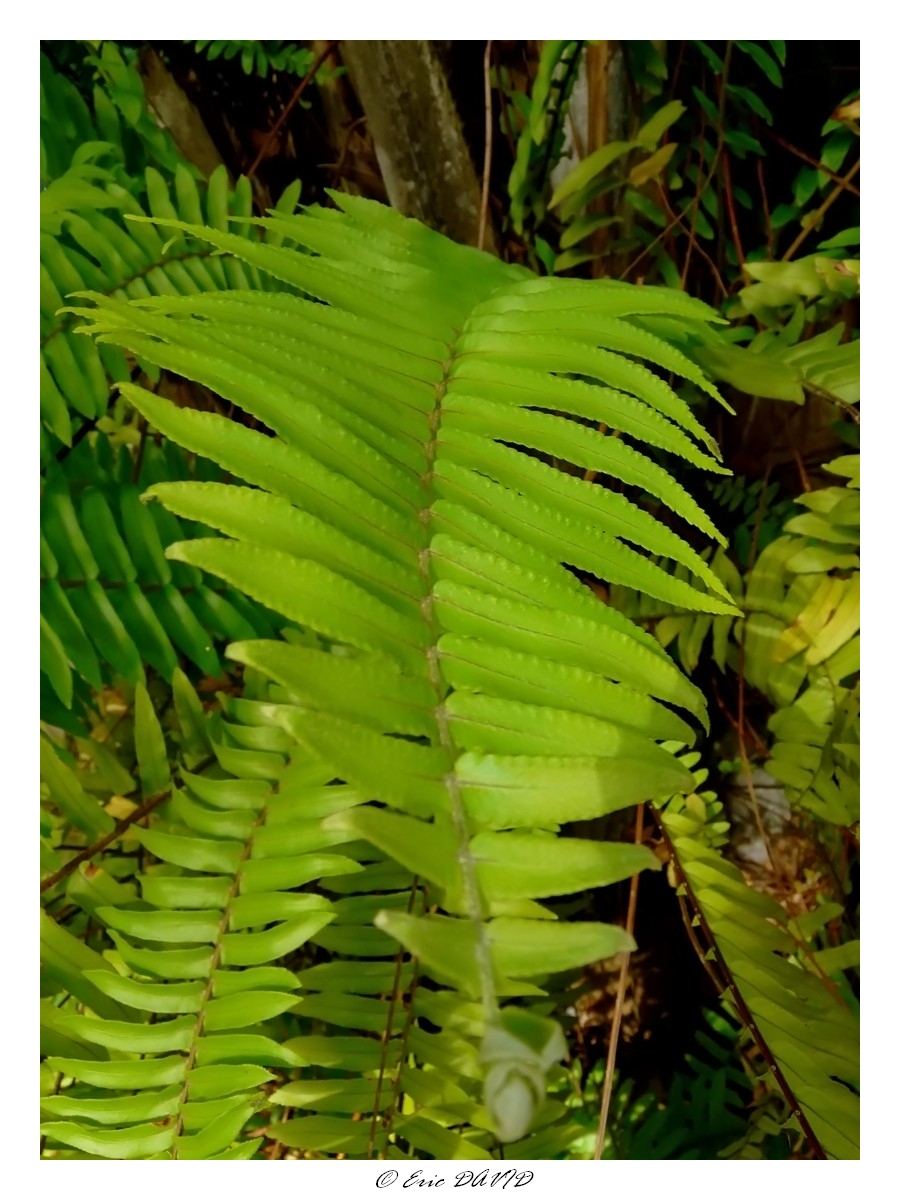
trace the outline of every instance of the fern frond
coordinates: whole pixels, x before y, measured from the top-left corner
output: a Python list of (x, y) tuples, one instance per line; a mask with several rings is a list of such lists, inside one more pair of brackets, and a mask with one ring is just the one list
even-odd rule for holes
[(749, 1027), (792, 1111), (790, 1116), (828, 1157), (859, 1158), (859, 1021), (831, 983), (823, 978), (822, 967), (806, 970), (796, 960), (798, 941), (782, 908), (770, 898), (748, 887), (740, 873), (709, 841), (704, 812), (668, 807), (660, 813), (680, 874), (709, 937), (714, 958), (728, 971), (723, 998)]
[[(85, 194), (84, 167), (74, 166), (42, 192), (41, 275), (41, 410), (43, 423), (66, 445), (72, 445), (72, 409), (86, 419), (101, 418), (108, 406), (111, 383), (130, 379), (130, 366), (120, 350), (75, 337), (72, 316), (62, 311), (68, 297), (87, 288), (108, 295), (137, 299), (150, 296), (190, 295), (230, 288), (265, 289), (273, 284), (252, 267), (228, 258), (214, 257), (205, 243), (183, 238), (165, 239), (149, 224), (129, 218), (147, 215), (139, 199), (116, 182), (109, 168), (93, 168), (89, 194)], [(227, 230), (235, 219), (248, 231), (253, 204), (249, 181), (242, 178), (231, 188), (224, 165), (215, 170), (207, 185), (199, 185), (185, 165), (178, 162), (170, 184), (153, 166), (146, 169), (144, 183), (146, 209), (156, 219), (185, 218)], [(279, 203), (289, 213), (297, 202), (298, 185), (287, 190)]]
[[(587, 879), (625, 878), (635, 867), (614, 848), (569, 846), (585, 860), (577, 874), (551, 848), (559, 826), (683, 790), (687, 771), (656, 742), (694, 737), (688, 719), (706, 722), (702, 698), (642, 632), (591, 597), (564, 567), (572, 567), (716, 614), (736, 613), (715, 576), (698, 566), (695, 583), (673, 581), (646, 556), (659, 548), (696, 566), (696, 554), (639, 504), (644, 494), (656, 497), (707, 536), (719, 536), (692, 496), (643, 450), (645, 429), (652, 445), (712, 446), (684, 399), (646, 364), (661, 361), (660, 344), (631, 320), (650, 311), (693, 323), (713, 316), (703, 305), (661, 289), (541, 279), (448, 240), (374, 203), (337, 195), (340, 211), (313, 209), (291, 220), (273, 216), (266, 228), (304, 247), (303, 253), (184, 222), (166, 222), (296, 289), (301, 295), (221, 295), (192, 308), (168, 297), (131, 304), (97, 294), (78, 313), (97, 337), (205, 384), (262, 421), (275, 436), (249, 430), (216, 415), (184, 410), (130, 384), (122, 389), (155, 428), (259, 490), (182, 485), (153, 492), (163, 503), (230, 536), (170, 546), (169, 557), (213, 573), (316, 636), (308, 647), (250, 643), (232, 649), (300, 701), (277, 714), (285, 729), (340, 779), (381, 804), (331, 817), (326, 828), (369, 840), (431, 888), (443, 912), (412, 913), (385, 906), (360, 946), (401, 943), (448, 993), (418, 990), (409, 1010), (443, 1028), (463, 1005), (466, 1036), (482, 1041), (490, 1124), (504, 1140), (518, 1142), (540, 1116), (544, 1073), (560, 1047), (554, 1027), (500, 1000), (533, 993), (548, 972), (576, 966), (631, 945), (620, 931), (589, 923), (561, 924), (536, 900), (569, 893)], [(605, 399), (622, 415), (621, 439), (582, 424), (579, 405)], [(418, 1111), (398, 1135), (428, 1151)], [(595, 484), (576, 478), (573, 468), (599, 473)], [(491, 328), (504, 313), (522, 328)], [(321, 1136), (338, 1136), (329, 1116)]]
[[(41, 568), (42, 669), (62, 704), (71, 708), (73, 692), (72, 671), (95, 690), (115, 676), (134, 684), (143, 681), (145, 663), (168, 681), (183, 654), (205, 674), (218, 678), (224, 670), (213, 642), (273, 634), (273, 626), (261, 610), (242, 595), (204, 578), (198, 569), (168, 561), (165, 546), (203, 528), (184, 524), (159, 506), (148, 508), (139, 502), (141, 485), (171, 476), (184, 477), (192, 473), (178, 448), (145, 447), (138, 484), (131, 481), (132, 460), (124, 451), (112, 458), (107, 440), (101, 439), (95, 452), (84, 443), (52, 475), (45, 484), (41, 508)], [(52, 705), (44, 705), (48, 718), (61, 719)]]
[(677, 1160), (722, 1157), (746, 1127), (745, 1113), (750, 1099), (751, 1085), (736, 1053), (738, 1031), (724, 1015), (707, 1011), (682, 1066), (671, 1081), (662, 1105), (651, 1095), (635, 1096), (629, 1085), (620, 1088), (616, 1098), (618, 1112), (611, 1138), (616, 1158), (631, 1160)]
[[(653, 315), (641, 319), (641, 325), (649, 331), (674, 338), (680, 349), (710, 376), (749, 395), (802, 404), (805, 399), (805, 390), (822, 393), (845, 405), (856, 405), (860, 399), (860, 338), (842, 342), (845, 326), (838, 324), (802, 342), (797, 341), (803, 326), (792, 321), (781, 331), (767, 330), (756, 336), (748, 346), (736, 345), (718, 331), (700, 327), (690, 331), (674, 329), (666, 318)], [(807, 259), (804, 269), (821, 284), (817, 266), (830, 261)], [(803, 285), (799, 294), (784, 293), (779, 303), (795, 303), (808, 293)], [(795, 267), (801, 264), (753, 264), (756, 269)], [(773, 309), (762, 308), (761, 314), (775, 320)], [(849, 294), (858, 291), (858, 277)], [(806, 312), (801, 304), (798, 310), (801, 317)], [(765, 290), (767, 285), (755, 284), (757, 288)]]
[[(211, 748), (222, 766), (218, 778), (182, 771), (183, 786), (175, 790), (152, 829), (132, 828), (132, 834), (156, 862), (139, 875), (140, 900), (126, 893), (119, 903), (94, 909), (116, 944), (115, 965), (82, 947), (71, 962), (79, 968), (76, 980), (54, 963), (66, 960), (59, 950), (48, 961), (58, 980), (95, 1014), (61, 1016), (56, 1026), (74, 1042), (101, 1048), (102, 1061), (77, 1053), (50, 1056), (49, 1065), (76, 1084), (41, 1102), (48, 1119), (41, 1130), (54, 1142), (104, 1157), (247, 1157), (258, 1143), (235, 1143), (248, 1120), (266, 1102), (261, 1088), (274, 1078), (270, 1068), (290, 1069), (305, 1061), (272, 1034), (279, 1015), (297, 1007), (298, 977), (275, 963), (307, 943), (336, 918), (335, 908), (324, 896), (291, 890), (306, 882), (362, 869), (357, 861), (340, 853), (341, 838), (320, 829), (319, 813), (360, 802), (346, 787), (324, 788), (330, 774), (270, 723), (240, 727), (225, 721), (212, 730)], [(151, 709), (139, 712), (138, 751), (145, 791), (168, 777), (165, 746)], [(53, 948), (65, 934), (48, 923), (48, 944)]]
[(747, 585), (746, 663), (748, 679), (770, 695), (778, 706), (768, 725), (776, 738), (768, 770), (784, 784), (790, 801), (833, 823), (849, 827), (859, 820), (859, 655), (860, 651), (859, 496), (859, 455), (850, 455), (827, 465), (835, 473), (851, 477), (849, 486), (821, 488), (798, 497), (798, 504), (808, 510), (787, 523), (784, 536), (765, 550)]

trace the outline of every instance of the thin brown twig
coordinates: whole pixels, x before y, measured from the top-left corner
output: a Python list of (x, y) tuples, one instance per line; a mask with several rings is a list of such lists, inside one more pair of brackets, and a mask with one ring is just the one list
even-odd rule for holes
[(336, 163), (324, 163), (318, 164), (320, 169), (327, 169), (333, 172), (335, 180), (339, 182), (343, 170), (348, 156), (353, 135), (359, 127), (367, 124), (367, 117), (364, 115), (351, 121), (346, 127), (341, 152)]
[(726, 989), (725, 983), (713, 965), (700, 943), (693, 924), (693, 920), (684, 896), (679, 894), (677, 898), (684, 926), (691, 945), (716, 990), (716, 995), (720, 996)]
[[(771, 259), (774, 239), (774, 235), (771, 224), (771, 216), (761, 157), (756, 159), (757, 177), (760, 189), (760, 193), (763, 209), (766, 238), (767, 258)], [(737, 282), (741, 283), (740, 277)]]
[(138, 449), (133, 461), (131, 485), (136, 485), (139, 481), (143, 463), (148, 435), (149, 427), (146, 417), (140, 416), (138, 420), (138, 427), (140, 431)]
[(687, 45), (687, 41), (680, 41), (679, 48), (674, 70), (672, 74), (669, 95), (669, 101), (675, 97), (678, 80), (682, 66)]
[(87, 861), (114, 841), (133, 824), (146, 816), (167, 799), (171, 794), (172, 789), (170, 788), (149, 798), (125, 818), (118, 822), (112, 831), (76, 855), (55, 872), (41, 881), (40, 888), (41, 893), (56, 885), (73, 873), (81, 863)]
[(773, 130), (764, 128), (765, 134), (789, 152), (817, 170), (827, 175), (834, 181), (841, 184), (843, 188), (851, 192), (856, 196), (860, 197), (859, 189), (810, 155), (799, 149)]
[[(608, 1053), (606, 1062), (599, 1120), (593, 1159), (600, 1161), (604, 1147), (610, 1107), (617, 1049), (620, 1033), (631, 952), (627, 950), (623, 955), (620, 970)], [(635, 922), (639, 877), (637, 873), (631, 877), (625, 929), (629, 935), (633, 935)], [(643, 839), (644, 803), (637, 808), (634, 842), (639, 846)]]
[(492, 41), (487, 40), (484, 56), (485, 132), (485, 150), (477, 245), (479, 250), (483, 250), (486, 236), (490, 180), (493, 146), (493, 128), (492, 93), (490, 75), (490, 65)]
[[(412, 972), (407, 992), (407, 1000), (404, 1024), (400, 1034), (400, 1051), (397, 1070), (395, 1074), (390, 1114), (383, 1122), (387, 1126), (395, 1113), (400, 1111), (403, 1094), (403, 1076), (404, 1068), (410, 1056), (406, 1052), (410, 1029), (414, 1018), (416, 993), (420, 976), (420, 965), (417, 957), (412, 956), (410, 960)], [(427, 881), (420, 881), (417, 875), (415, 881), (420, 890), (423, 910), (432, 913), (436, 911), (436, 906), (429, 906), (428, 900)], [(383, 1148), (379, 1157), (386, 1158), (386, 1152)]]
[(845, 189), (845, 185), (853, 179), (860, 170), (861, 160), (857, 160), (856, 164), (840, 179), (838, 184), (809, 218), (804, 219), (804, 226), (789, 247), (781, 261), (789, 261), (810, 234), (816, 228), (823, 217), (840, 196)]
[[(89, 860), (116, 840), (134, 824), (145, 817), (172, 795), (171, 787), (148, 798), (130, 814), (118, 822), (113, 830), (69, 860), (55, 872), (41, 881), (40, 892), (42, 893), (61, 882), (74, 872), (82, 863)], [(213, 760), (211, 756), (195, 766), (195, 771), (209, 765)]]
[(737, 220), (732, 187), (730, 157), (726, 151), (723, 155), (723, 176), (725, 199), (736, 253), (739, 265), (743, 271), (745, 257), (740, 237), (739, 228)]
[[(682, 222), (682, 217), (680, 216), (674, 220), (635, 257), (618, 277), (619, 280), (624, 280), (644, 258)], [(693, 209), (695, 223), (697, 209), (702, 198), (713, 179), (724, 142), (720, 129), (720, 137), (714, 157), (702, 187), (698, 189), (690, 204)], [(720, 98), (720, 110), (724, 106), (725, 85), (732, 46), (729, 41), (726, 49), (722, 75), (723, 79), (723, 86)]]
[[(402, 994), (401, 983), (404, 964), (405, 950), (401, 946), (395, 957), (395, 966), (386, 1024), (382, 1032), (380, 1058), (367, 1146), (366, 1159), (372, 1159), (377, 1129), (379, 1122), (381, 1097), (387, 1064), (390, 1041), (393, 1031), (394, 1015), (398, 1001)], [(413, 876), (406, 911), (408, 915), (413, 911), (418, 887), (418, 876)]]
[[(681, 285), (683, 289), (686, 283), (692, 250), (696, 244), (696, 225), (700, 209), (700, 201), (716, 175), (719, 162), (724, 150), (724, 117), (727, 92), (727, 82), (729, 73), (733, 43), (727, 42), (722, 64), (717, 127), (717, 141), (715, 153), (702, 187), (698, 190), (693, 206), (691, 229), (681, 279)], [(703, 141), (701, 136), (701, 148), (698, 166), (698, 179), (703, 163)]]
[(823, 399), (837, 407), (859, 427), (861, 423), (859, 413), (853, 405), (823, 388), (804, 380), (801, 385), (811, 393)]
[(278, 118), (270, 130), (257, 155), (247, 173), (247, 178), (252, 179), (279, 133), (283, 125), (323, 63), (331, 54), (338, 45), (338, 40), (328, 42), (316, 57), (306, 74), (300, 82)]
[(809, 493), (811, 490), (810, 482), (799, 449), (793, 442), (791, 448), (798, 469), (798, 473), (804, 493)]
[[(714, 279), (722, 294), (723, 298), (727, 297), (728, 291), (716, 264), (710, 255), (701, 244), (694, 239), (693, 244), (697, 251), (707, 264)], [(676, 224), (682, 228), (689, 236), (693, 238), (693, 231), (686, 223), (683, 215), (675, 211), (664, 188), (660, 184), (658, 193), (663, 205)]]
[[(718, 706), (734, 730), (738, 730), (738, 721), (727, 706), (720, 692), (715, 676), (711, 676), (711, 685), (714, 697)], [(750, 721), (745, 718), (745, 726), (751, 737), (756, 744), (758, 750), (768, 759), (769, 749), (760, 736)]]
[[(393, 1118), (393, 1114), (400, 1111), (403, 1094), (403, 1071), (409, 1057), (405, 1052), (415, 1013), (415, 998), (420, 976), (420, 966), (418, 958), (413, 956), (410, 960), (412, 973), (408, 989), (408, 1001), (406, 1007), (404, 1024), (399, 1037), (401, 1051), (395, 1076), (390, 1112), (384, 1122), (387, 1126)], [(379, 1157), (387, 1157), (383, 1148)]]

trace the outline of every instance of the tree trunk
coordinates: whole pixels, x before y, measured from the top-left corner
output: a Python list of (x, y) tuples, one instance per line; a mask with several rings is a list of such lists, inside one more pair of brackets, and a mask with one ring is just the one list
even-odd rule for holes
[[(365, 114), (390, 202), (395, 208), (462, 243), (477, 245), (480, 207), (480, 184), (435, 45), (427, 41), (344, 41), (340, 52)], [(488, 226), (485, 247), (493, 249), (492, 230)]]
[(148, 105), (159, 121), (172, 136), (181, 155), (196, 166), (207, 179), (223, 161), (196, 108), (165, 66), (156, 52), (148, 48), (140, 55), (139, 70), (143, 79)]

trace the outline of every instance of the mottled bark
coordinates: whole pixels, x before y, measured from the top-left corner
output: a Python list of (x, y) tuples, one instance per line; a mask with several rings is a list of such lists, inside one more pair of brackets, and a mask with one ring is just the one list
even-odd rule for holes
[[(425, 41), (346, 41), (341, 44), (341, 55), (366, 116), (389, 199), (395, 208), (462, 243), (476, 244), (478, 239), (480, 184), (435, 44)], [(488, 228), (485, 246), (492, 249), (493, 238)]]
[[(330, 185), (341, 191), (356, 195), (360, 194), (388, 203), (388, 198), (370, 137), (366, 129), (366, 119), (361, 110), (359, 100), (346, 76), (320, 72), (316, 80), (316, 87), (328, 140), (332, 149), (334, 162)], [(336, 47), (325, 60), (325, 65), (333, 72), (342, 65), (340, 48)], [(330, 44), (324, 40), (312, 40), (310, 46), (315, 55), (322, 53)]]
[(148, 49), (141, 54), (138, 66), (144, 82), (148, 104), (157, 119), (172, 136), (181, 155), (196, 166), (207, 179), (223, 161), (197, 110), (187, 95), (167, 69), (155, 51)]

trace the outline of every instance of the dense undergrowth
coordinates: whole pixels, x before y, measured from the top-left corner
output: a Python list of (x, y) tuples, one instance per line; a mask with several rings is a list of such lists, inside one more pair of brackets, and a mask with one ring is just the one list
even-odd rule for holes
[[(41, 1155), (47, 1159), (122, 1158), (853, 1158), (859, 1156), (859, 581), (858, 94), (837, 93), (814, 118), (820, 138), (795, 148), (775, 118), (792, 93), (792, 43), (498, 43), (488, 49), (494, 133), (485, 193), (497, 254), (459, 245), (384, 206), (373, 147), (355, 117), (329, 171), (290, 184), (299, 149), (322, 138), (337, 99), (358, 106), (335, 47), (287, 43), (105, 43), (47, 43), (41, 62)], [(185, 153), (185, 127), (153, 115), (160, 69), (207, 123), (224, 161), (208, 175)], [(581, 122), (602, 55), (619, 56), (627, 86), (604, 101), (620, 126), (594, 145)], [(227, 114), (240, 86), (279, 138), (229, 123), (230, 150), (205, 103)]]

